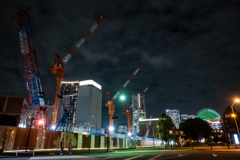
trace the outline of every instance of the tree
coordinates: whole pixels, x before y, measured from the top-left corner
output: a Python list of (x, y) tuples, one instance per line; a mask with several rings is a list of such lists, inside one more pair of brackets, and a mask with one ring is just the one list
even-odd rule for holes
[(202, 137), (206, 139), (210, 137), (212, 129), (211, 128), (208, 122), (205, 121), (199, 118), (194, 118), (196, 119), (188, 119), (184, 122), (180, 124), (180, 130), (182, 130), (187, 137), (192, 139), (195, 140), (199, 140), (200, 137)]
[[(160, 132), (161, 136), (161, 138), (162, 140), (167, 142), (170, 139), (174, 139), (175, 137), (175, 128), (171, 118), (167, 115), (163, 113), (161, 113), (159, 117), (158, 125), (157, 138)], [(169, 131), (172, 131), (172, 135), (169, 135)]]
[[(227, 133), (236, 133), (237, 131), (235, 121), (233, 117), (231, 116), (232, 112), (231, 106), (227, 106), (224, 111), (222, 115), (222, 117), (225, 127)], [(240, 112), (236, 110), (233, 107), (234, 113), (235, 113), (238, 126), (240, 126)]]

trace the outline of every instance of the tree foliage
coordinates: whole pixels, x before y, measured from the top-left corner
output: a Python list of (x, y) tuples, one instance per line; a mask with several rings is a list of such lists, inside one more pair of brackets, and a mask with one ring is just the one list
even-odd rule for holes
[[(167, 140), (175, 138), (175, 128), (171, 118), (167, 115), (163, 113), (161, 113), (159, 117), (158, 125), (158, 129), (157, 136), (157, 138), (160, 132), (161, 136), (161, 139), (165, 141), (169, 141)], [(172, 130), (172, 132), (174, 134), (170, 135), (169, 134), (169, 130)]]
[(202, 137), (206, 139), (210, 137), (212, 129), (211, 128), (208, 122), (205, 121), (199, 118), (194, 118), (196, 119), (188, 119), (184, 122), (180, 124), (180, 130), (182, 130), (187, 137), (192, 139), (195, 140), (199, 140), (200, 137)]

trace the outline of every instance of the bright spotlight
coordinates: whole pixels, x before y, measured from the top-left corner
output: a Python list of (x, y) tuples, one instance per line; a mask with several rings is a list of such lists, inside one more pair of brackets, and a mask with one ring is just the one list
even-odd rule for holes
[(238, 99), (236, 99), (235, 102), (239, 102), (240, 100)]
[(127, 135), (130, 136), (133, 134), (129, 132)]
[(109, 130), (112, 131), (114, 130), (114, 127), (109, 127)]
[(56, 126), (54, 125), (51, 126), (52, 130), (55, 130)]

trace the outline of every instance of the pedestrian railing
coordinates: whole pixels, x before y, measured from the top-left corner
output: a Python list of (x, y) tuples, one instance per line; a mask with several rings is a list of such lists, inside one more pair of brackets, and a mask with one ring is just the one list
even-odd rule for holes
[(19, 146), (13, 147), (7, 146), (6, 148), (5, 146), (4, 152), (7, 153), (15, 153), (16, 156), (18, 156), (18, 154), (31, 154), (33, 157), (35, 154), (35, 148), (33, 147)]

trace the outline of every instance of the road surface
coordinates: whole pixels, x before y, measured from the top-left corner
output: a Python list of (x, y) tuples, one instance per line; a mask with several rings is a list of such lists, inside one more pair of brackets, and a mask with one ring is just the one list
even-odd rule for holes
[(1, 157), (2, 160), (165, 160), (169, 159), (174, 160), (240, 160), (240, 152), (238, 151), (233, 152), (221, 151), (203, 151), (181, 150), (144, 150), (142, 151), (121, 151), (109, 153), (94, 154), (86, 155), (65, 155), (59, 156), (61, 155), (49, 156), (45, 156), (23, 157), (9, 157), (5, 158)]

